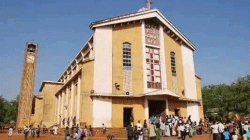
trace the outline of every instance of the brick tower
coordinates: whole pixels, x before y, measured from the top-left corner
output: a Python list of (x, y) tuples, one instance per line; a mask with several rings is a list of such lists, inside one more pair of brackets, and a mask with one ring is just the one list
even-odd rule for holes
[(16, 127), (18, 128), (22, 128), (27, 125), (27, 126), (30, 125), (30, 120), (32, 103), (34, 87), (35, 77), (36, 64), (37, 60), (38, 48), (38, 44), (27, 42), (25, 47), (24, 58), (23, 69), (21, 83), (20, 91), (19, 96), (19, 103), (18, 110), (17, 123)]

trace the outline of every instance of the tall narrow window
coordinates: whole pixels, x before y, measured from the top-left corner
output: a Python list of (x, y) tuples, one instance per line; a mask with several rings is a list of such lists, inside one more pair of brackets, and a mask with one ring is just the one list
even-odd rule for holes
[(146, 69), (147, 73), (147, 86), (148, 88), (152, 88), (161, 89), (161, 77), (160, 64), (160, 60), (159, 49), (155, 48), (146, 47), (146, 61), (147, 71)]
[(131, 70), (131, 44), (129, 43), (123, 43), (123, 69), (126, 70)]
[(176, 68), (175, 57), (175, 53), (173, 52), (170, 53), (171, 61), (171, 66), (172, 76), (176, 77)]

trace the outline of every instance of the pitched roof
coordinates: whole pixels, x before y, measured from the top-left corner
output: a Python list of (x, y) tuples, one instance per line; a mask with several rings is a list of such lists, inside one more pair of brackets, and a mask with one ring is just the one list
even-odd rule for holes
[(145, 10), (127, 14), (126, 15), (122, 15), (105, 19), (96, 21), (91, 23), (90, 26), (91, 29), (93, 29), (98, 27), (111, 25), (128, 22), (141, 20), (153, 18), (157, 18), (157, 19), (177, 36), (189, 47), (193, 50), (193, 51), (197, 49), (195, 45), (192, 42), (192, 41), (187, 38), (172, 22), (157, 9), (151, 9), (149, 10)]

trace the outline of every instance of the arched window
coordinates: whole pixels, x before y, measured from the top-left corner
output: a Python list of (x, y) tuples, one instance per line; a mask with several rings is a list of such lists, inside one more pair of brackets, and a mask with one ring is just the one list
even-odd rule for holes
[(127, 42), (126, 42), (124, 43), (123, 44), (123, 69), (126, 70), (131, 70), (131, 44)]
[(175, 57), (175, 53), (173, 52), (170, 53), (171, 62), (171, 66), (172, 76), (175, 76), (176, 78), (176, 68)]

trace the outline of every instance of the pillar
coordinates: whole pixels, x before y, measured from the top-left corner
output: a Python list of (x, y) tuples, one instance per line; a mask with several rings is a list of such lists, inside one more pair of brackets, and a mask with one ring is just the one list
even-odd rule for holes
[[(69, 89), (70, 88), (66, 87), (66, 107), (67, 105), (66, 109), (65, 116), (67, 119), (69, 116), (68, 117), (69, 104)], [(67, 126), (68, 126), (67, 122), (66, 125)]]
[(57, 123), (59, 124), (61, 120), (60, 117), (60, 113), (61, 115), (60, 111), (61, 97), (59, 93), (58, 95), (57, 102), (58, 100), (57, 109), (58, 107), (57, 116)]
[(76, 110), (77, 108), (76, 117), (76, 124), (81, 125), (79, 124), (80, 122), (80, 118), (79, 120), (80, 116), (80, 101), (81, 87), (81, 75), (78, 75), (78, 79), (77, 86), (78, 84), (77, 89), (77, 105)]
[[(61, 97), (62, 95), (61, 102), (61, 117), (63, 121), (64, 118), (64, 94), (65, 93), (61, 92)], [(63, 127), (64, 127), (63, 123), (62, 126)]]
[(170, 115), (169, 112), (168, 99), (166, 101), (166, 114), (169, 115)]
[(145, 100), (144, 104), (145, 108), (144, 107), (145, 111), (145, 119), (147, 123), (148, 127), (149, 125), (149, 113), (148, 100), (146, 97)]
[(74, 84), (72, 80), (71, 85), (71, 99), (70, 108), (71, 106), (70, 111), (70, 117), (69, 115), (70, 119), (70, 127), (72, 127), (73, 123), (73, 118), (72, 120), (73, 112), (73, 108), (74, 104), (73, 106), (74, 102)]

